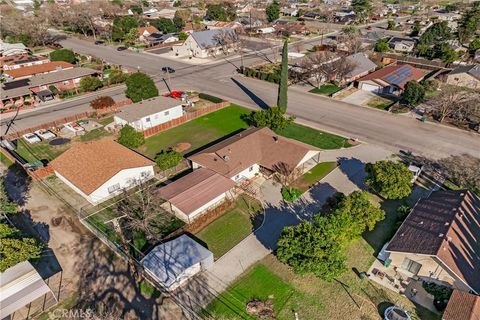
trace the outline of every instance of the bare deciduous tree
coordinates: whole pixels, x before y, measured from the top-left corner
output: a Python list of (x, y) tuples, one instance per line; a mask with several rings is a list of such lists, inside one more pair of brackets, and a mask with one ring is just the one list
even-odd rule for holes
[(441, 168), (443, 172), (447, 177), (449, 179), (460, 187), (468, 189), (475, 192), (480, 192), (480, 159), (472, 156), (468, 154), (464, 154), (460, 155), (453, 155), (447, 158), (441, 159), (439, 162)]
[(290, 165), (284, 162), (277, 162), (279, 163), (275, 164), (273, 168), (275, 172), (274, 179), (283, 186), (288, 186), (291, 184), (300, 177), (302, 173), (302, 169), (298, 167), (294, 168)]
[(315, 80), (317, 87), (326, 81), (335, 81), (342, 82), (348, 73), (352, 71), (356, 66), (344, 57), (339, 57), (334, 53), (327, 51), (323, 51), (321, 52), (317, 52), (310, 55), (304, 61), (301, 67), (302, 69), (307, 71), (310, 77)]
[(476, 107), (480, 101), (480, 93), (465, 88), (461, 88), (454, 86), (443, 86), (439, 95), (429, 100), (425, 104), (426, 110), (438, 119), (439, 122), (443, 122), (447, 118), (453, 117), (455, 115), (463, 114), (467, 111), (475, 111)]

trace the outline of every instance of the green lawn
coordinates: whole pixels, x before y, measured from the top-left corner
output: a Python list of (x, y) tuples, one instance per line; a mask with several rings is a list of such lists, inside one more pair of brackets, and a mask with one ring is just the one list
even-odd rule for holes
[(324, 162), (318, 164), (300, 177), (293, 183), (293, 187), (297, 188), (303, 192), (307, 191), (310, 188), (317, 182), (324, 178), (330, 172), (337, 167), (337, 162)]
[(13, 162), (2, 153), (0, 153), (0, 163), (4, 164), (7, 167), (11, 167), (9, 166), (13, 165)]
[(221, 138), (238, 130), (247, 128), (249, 126), (241, 119), (241, 115), (251, 113), (248, 109), (236, 105), (232, 104), (230, 106), (195, 119), (185, 124), (160, 133), (147, 139), (145, 145), (138, 150), (150, 158), (155, 158), (156, 154), (163, 150), (171, 147), (175, 147), (178, 143), (189, 143), (191, 147), (183, 151), (183, 153), (190, 152), (211, 142)]
[(85, 133), (85, 134), (80, 136), (80, 140), (84, 142), (89, 141), (96, 140), (110, 135), (110, 133), (102, 128), (98, 128)]
[(34, 144), (30, 144), (21, 138), (17, 140), (17, 148), (16, 152), (24, 159), (29, 163), (34, 162), (40, 160), (46, 160), (50, 161), (57, 157), (69, 148), (69, 144), (64, 145), (60, 146), (51, 146), (46, 142), (42, 142)]
[[(250, 198), (242, 195), (236, 202), (235, 207), (211, 223), (195, 235), (208, 245), (209, 251), (212, 251), (216, 259), (218, 259), (242, 240), (253, 231), (253, 224), (251, 218), (250, 212), (258, 212), (261, 210), (261, 206), (259, 202)], [(251, 207), (249, 208), (246, 201), (250, 203)]]
[(309, 92), (328, 96), (332, 94), (341, 90), (342, 88), (334, 84), (324, 84), (317, 88), (311, 89)]
[(114, 121), (114, 117), (112, 116), (108, 116), (110, 117), (104, 117), (100, 119), (96, 120), (97, 119), (92, 119), (92, 120), (97, 122), (102, 125), (105, 126), (109, 124)]
[(324, 132), (308, 127), (298, 124), (294, 123), (285, 129), (277, 132), (279, 134), (285, 137), (295, 139), (308, 144), (312, 145), (321, 149), (338, 149), (344, 147), (349, 147), (351, 146), (348, 142), (347, 138), (332, 134)]
[(367, 279), (360, 280), (353, 269), (360, 271), (367, 271), (374, 259), (374, 254), (393, 234), (397, 220), (396, 215), (396, 209), (398, 202), (383, 202), (378, 197), (372, 196), (372, 200), (386, 210), (386, 219), (377, 225), (375, 229), (353, 243), (348, 247), (346, 253), (348, 270), (334, 281), (327, 282), (310, 275), (303, 276), (294, 274), (289, 267), (281, 263), (271, 254), (248, 270), (222, 294), (206, 308), (207, 312), (228, 319), (252, 319), (245, 313), (245, 304), (255, 298), (263, 300), (273, 296), (276, 319), (283, 320), (295, 319), (293, 312), (297, 312), (300, 319), (314, 319), (319, 320), (336, 319), (340, 320), (355, 319), (380, 319), (386, 303), (397, 304), (401, 305), (411, 312), (413, 319), (439, 320), (441, 316), (415, 305), (406, 298)]

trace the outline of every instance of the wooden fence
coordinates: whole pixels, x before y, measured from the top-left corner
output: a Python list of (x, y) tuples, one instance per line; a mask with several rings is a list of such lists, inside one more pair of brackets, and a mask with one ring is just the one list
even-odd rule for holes
[(180, 125), (197, 118), (204, 115), (223, 108), (229, 105), (229, 102), (225, 101), (220, 103), (209, 106), (197, 111), (185, 113), (182, 117), (168, 121), (168, 122), (161, 124), (145, 130), (143, 133), (145, 137), (149, 137), (161, 132)]
[(103, 109), (91, 110), (80, 113), (46, 123), (41, 124), (30, 128), (14, 132), (7, 135), (4, 137), (8, 140), (13, 140), (21, 137), (22, 135), (43, 129), (48, 129), (58, 127), (64, 124), (71, 122), (77, 121), (94, 116), (98, 117), (106, 114), (115, 112), (118, 108), (132, 103), (131, 99), (128, 99), (120, 101), (110, 108)]

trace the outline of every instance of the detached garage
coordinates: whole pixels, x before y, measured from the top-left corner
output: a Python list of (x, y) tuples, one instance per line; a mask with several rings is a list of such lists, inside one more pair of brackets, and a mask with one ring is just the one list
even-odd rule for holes
[(146, 272), (150, 274), (154, 279), (168, 291), (173, 291), (196, 274), (208, 268), (213, 265), (213, 253), (185, 234), (177, 238), (157, 246), (142, 259), (141, 263), (144, 267)]

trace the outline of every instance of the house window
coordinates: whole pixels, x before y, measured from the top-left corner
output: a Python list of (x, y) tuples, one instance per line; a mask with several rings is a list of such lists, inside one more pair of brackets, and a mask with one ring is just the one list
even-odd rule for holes
[(67, 81), (63, 81), (63, 85), (68, 85), (69, 83), (68, 79)]
[(422, 265), (408, 258), (405, 258), (402, 263), (401, 268), (410, 272), (414, 274), (417, 274), (421, 268), (422, 266)]
[(120, 190), (120, 184), (118, 183), (114, 185), (113, 185), (109, 187), (108, 186), (108, 191), (110, 194), (115, 192), (119, 190)]
[(150, 122), (150, 120), (151, 122), (150, 117), (148, 117), (144, 120), (147, 122)]
[(165, 111), (164, 114), (164, 116), (168, 116), (169, 115), (169, 111)]

